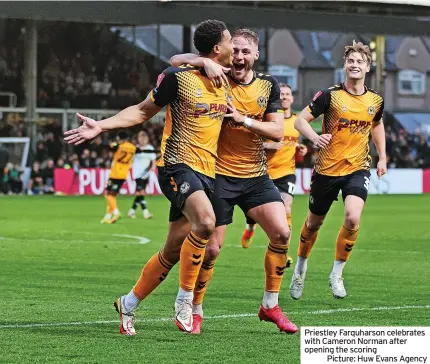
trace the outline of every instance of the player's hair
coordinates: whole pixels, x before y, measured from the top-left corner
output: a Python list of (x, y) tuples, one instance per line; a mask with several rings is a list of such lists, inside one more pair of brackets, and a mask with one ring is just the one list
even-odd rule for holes
[(238, 37), (242, 37), (258, 46), (259, 42), (259, 38), (257, 34), (253, 31), (249, 29), (243, 28), (244, 29), (239, 29), (234, 31), (232, 35), (232, 38)]
[(348, 58), (351, 53), (357, 52), (365, 56), (368, 64), (370, 64), (372, 60), (371, 52), (369, 46), (365, 45), (361, 42), (358, 42), (358, 43), (354, 40), (353, 39), (353, 44), (345, 47), (344, 58), (344, 62)]
[(120, 131), (117, 133), (117, 137), (121, 140), (127, 140), (128, 138), (128, 133), (125, 131)]
[(198, 52), (202, 55), (206, 55), (210, 53), (215, 45), (217, 45), (222, 39), (224, 30), (227, 30), (226, 24), (224, 22), (217, 20), (209, 19), (198, 24), (195, 31), (193, 39), (194, 45)]
[(285, 83), (280, 83), (279, 86), (281, 88), (289, 88), (291, 91), (292, 93), (292, 89), (290, 85)]

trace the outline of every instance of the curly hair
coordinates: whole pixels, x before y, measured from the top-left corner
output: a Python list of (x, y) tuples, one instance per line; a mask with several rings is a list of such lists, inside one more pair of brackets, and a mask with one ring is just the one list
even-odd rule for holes
[(238, 37), (242, 37), (246, 39), (248, 42), (252, 42), (256, 45), (258, 46), (259, 42), (259, 38), (257, 34), (253, 31), (249, 29), (243, 28), (245, 29), (239, 29), (234, 31), (232, 35), (232, 38)]
[(354, 40), (353, 39), (353, 44), (345, 47), (344, 58), (344, 62), (348, 58), (350, 54), (355, 52), (359, 53), (366, 58), (368, 64), (372, 63), (372, 57), (371, 52), (369, 46), (365, 45), (361, 42), (358, 42), (358, 43)]
[(209, 54), (212, 50), (214, 46), (218, 44), (222, 39), (224, 30), (227, 30), (226, 24), (224, 22), (217, 20), (209, 19), (198, 24), (194, 33), (193, 41), (195, 47), (200, 54), (205, 55)]

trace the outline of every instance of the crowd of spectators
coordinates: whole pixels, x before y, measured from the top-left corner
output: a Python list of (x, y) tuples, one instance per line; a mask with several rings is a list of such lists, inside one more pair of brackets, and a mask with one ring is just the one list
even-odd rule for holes
[[(40, 24), (38, 31), (38, 74), (37, 107), (75, 108), (101, 108), (118, 109), (134, 103), (146, 96), (153, 85), (152, 83), (161, 69), (154, 69), (154, 57), (137, 49), (132, 45), (122, 40), (117, 30), (114, 34), (107, 25), (58, 22), (45, 22)], [(17, 100), (17, 106), (25, 106), (24, 82), (25, 76), (24, 45), (25, 23), (20, 20), (4, 20), (1, 24), (4, 29), (0, 29), (0, 91), (15, 93)], [(0, 106), (8, 106), (8, 96), (0, 96)]]
[[(150, 56), (141, 52), (121, 39), (118, 32), (113, 33), (108, 26), (96, 24), (45, 22), (39, 27), (38, 60), (38, 83), (37, 106), (55, 108), (119, 109), (142, 100), (153, 86), (152, 82), (159, 72)], [(3, 174), (0, 179), (0, 193), (16, 193), (23, 190), (30, 194), (41, 193), (53, 193), (54, 168), (69, 168), (77, 171), (81, 168), (109, 168), (113, 157), (108, 145), (116, 135), (106, 133), (91, 143), (74, 148), (64, 145), (60, 120), (53, 118), (37, 119), (37, 135), (36, 152), (29, 157), (29, 165), (31, 169), (30, 181), (27, 186), (22, 186), (22, 172), (18, 164), (9, 162), (3, 168)], [(25, 26), (22, 20), (3, 20), (0, 24), (0, 62), (0, 91), (11, 91), (17, 96), (18, 106), (25, 106), (23, 83), (25, 69), (23, 49)], [(419, 128), (413, 133), (409, 133), (398, 124), (388, 123), (386, 129), (388, 168), (430, 168), (430, 140)], [(11, 113), (0, 113), (0, 137), (22, 137), (32, 135), (24, 121), (24, 114)], [(318, 150), (308, 141), (304, 141), (308, 148), (308, 154), (304, 157), (296, 155), (296, 163), (298, 168), (312, 168), (318, 155)], [(155, 148), (159, 149), (162, 133), (162, 124), (150, 123), (147, 128), (151, 143)], [(371, 153), (374, 157), (372, 167), (376, 167), (377, 155), (375, 147), (371, 144)], [(6, 100), (0, 96), (0, 106), (5, 106)]]

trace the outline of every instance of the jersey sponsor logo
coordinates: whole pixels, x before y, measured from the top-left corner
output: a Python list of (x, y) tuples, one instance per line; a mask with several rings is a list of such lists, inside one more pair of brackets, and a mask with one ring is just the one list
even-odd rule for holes
[(188, 182), (184, 182), (180, 187), (180, 191), (183, 195), (184, 194), (188, 192), (190, 188), (190, 184)]
[(350, 129), (350, 133), (353, 134), (359, 133), (366, 134), (368, 130), (372, 124), (373, 123), (369, 121), (359, 120), (349, 120), (345, 118), (341, 118), (338, 122), (338, 131), (340, 131), (343, 129), (349, 128)]
[(373, 106), (369, 106), (368, 110), (368, 114), (371, 116), (373, 116), (375, 114), (375, 110)]
[(267, 105), (267, 101), (265, 97), (261, 96), (259, 98), (258, 96), (257, 103), (260, 107), (265, 107)]
[(156, 87), (159, 87), (161, 83), (165, 76), (165, 75), (166, 74), (162, 73), (158, 76), (156, 84)]
[(209, 105), (205, 103), (197, 103), (195, 109), (194, 113), (194, 117), (197, 118), (201, 115), (203, 115), (209, 112)]
[(347, 112), (347, 108), (344, 104), (344, 106), (342, 106), (342, 112), (345, 113)]
[(203, 98), (203, 90), (201, 88), (197, 88), (195, 91), (195, 97), (201, 98), (202, 96)]
[(296, 145), (298, 141), (299, 138), (298, 137), (288, 136), (284, 136), (283, 143), (284, 146), (291, 146), (291, 147)]
[(322, 95), (323, 92), (322, 91), (318, 91), (314, 96), (313, 101), (317, 101), (316, 100), (320, 95)]
[(197, 118), (202, 115), (209, 113), (210, 113), (209, 117), (212, 119), (217, 118), (222, 118), (227, 111), (227, 106), (224, 104), (220, 104), (212, 103), (209, 105), (205, 103), (196, 103), (196, 108), (194, 112), (194, 117)]

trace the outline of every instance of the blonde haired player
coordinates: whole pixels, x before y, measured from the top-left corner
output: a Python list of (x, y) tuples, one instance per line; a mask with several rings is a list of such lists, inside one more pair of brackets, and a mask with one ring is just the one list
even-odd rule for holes
[[(345, 82), (317, 93), (310, 104), (300, 114), (295, 123), (296, 129), (320, 148), (311, 182), (311, 188), (309, 200), (309, 211), (301, 231), (297, 262), (290, 287), (290, 294), (293, 299), (298, 299), (302, 296), (309, 255), (316, 240), (318, 232), (332, 204), (337, 198), (341, 189), (344, 202), (344, 220), (336, 240), (336, 251), (334, 265), (328, 281), (334, 298), (343, 298), (347, 295), (343, 281), (343, 270), (357, 239), (361, 214), (367, 197), (370, 180), (369, 134), (371, 134), (379, 156), (377, 167), (377, 174), (379, 178), (386, 173), (385, 131), (382, 119), (384, 104), (383, 98), (375, 92), (364, 85), (366, 73), (370, 71), (371, 55), (369, 47), (354, 41), (353, 45), (345, 48), (344, 58)], [(309, 123), (323, 113), (323, 134), (319, 136), (314, 132)]]
[[(305, 145), (298, 143), (300, 134), (294, 127), (294, 123), (298, 115), (292, 113), (291, 107), (294, 100), (291, 87), (286, 84), (280, 84), (280, 95), (282, 108), (284, 115), (284, 136), (282, 142), (274, 142), (268, 141), (263, 144), (266, 151), (268, 173), (273, 182), (281, 194), (284, 203), (287, 219), (291, 234), (292, 230), (291, 217), (291, 208), (295, 191), (295, 184), (296, 180), (295, 169), (295, 156), (297, 152), (302, 155), (306, 155), (307, 149)], [(247, 223), (242, 238), (242, 248), (249, 248), (255, 230), (256, 222), (247, 216)], [(288, 267), (291, 263), (291, 258), (289, 257), (287, 263)]]
[(120, 131), (117, 135), (117, 142), (112, 144), (111, 147), (115, 152), (113, 158), (109, 179), (107, 184), (105, 197), (107, 202), (107, 211), (104, 217), (101, 221), (102, 224), (113, 224), (120, 218), (120, 212), (117, 206), (117, 202), (116, 197), (126, 179), (133, 161), (134, 156), (137, 148), (128, 139), (128, 134), (124, 131)]

